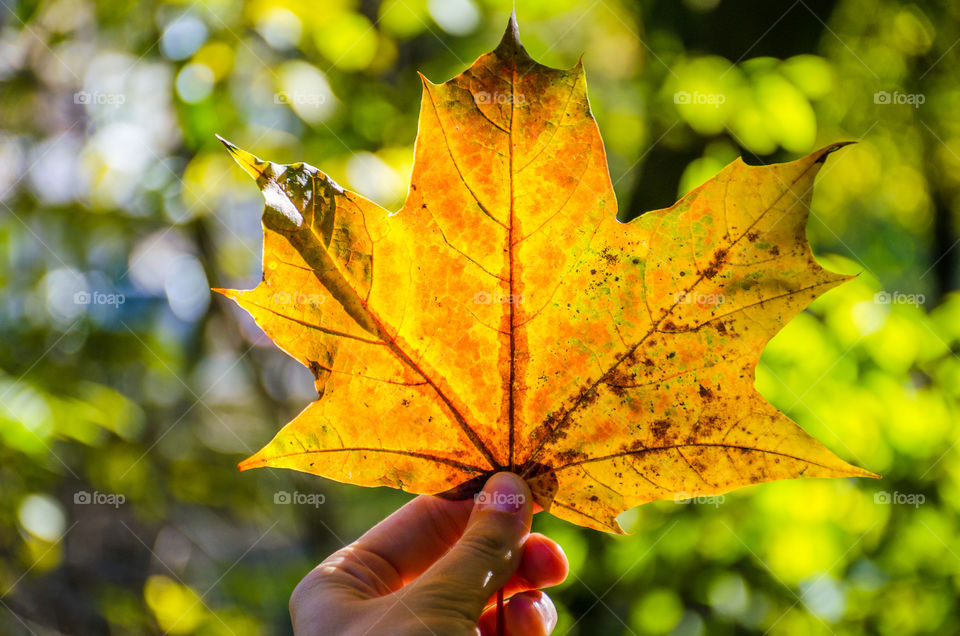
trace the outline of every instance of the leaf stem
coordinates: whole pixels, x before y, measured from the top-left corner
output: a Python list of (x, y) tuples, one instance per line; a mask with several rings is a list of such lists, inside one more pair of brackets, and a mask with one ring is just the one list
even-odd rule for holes
[(504, 599), (503, 588), (500, 588), (497, 593), (497, 636), (505, 636), (504, 623)]

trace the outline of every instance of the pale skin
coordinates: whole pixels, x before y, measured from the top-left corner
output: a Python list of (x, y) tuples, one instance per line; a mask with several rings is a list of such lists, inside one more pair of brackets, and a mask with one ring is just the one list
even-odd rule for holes
[(551, 599), (539, 589), (564, 581), (569, 566), (560, 546), (543, 535), (529, 532), (534, 506), (527, 484), (513, 473), (498, 473), (488, 480), (476, 505), (473, 500), (451, 501), (429, 496), (418, 496), (349, 545), (329, 556), (300, 582), (290, 598), (290, 610), (295, 633), (299, 636), (327, 635), (352, 636), (388, 634), (398, 636), (496, 636), (496, 591), (504, 587), (504, 636), (537, 636), (551, 634), (558, 617)]

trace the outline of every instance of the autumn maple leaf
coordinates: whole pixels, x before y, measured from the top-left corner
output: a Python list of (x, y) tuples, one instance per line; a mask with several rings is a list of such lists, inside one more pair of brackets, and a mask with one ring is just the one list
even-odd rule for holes
[(250, 291), (219, 290), (248, 311), (275, 343), (314, 372), (319, 397), (240, 468), (285, 467), (363, 486), (390, 486), (413, 492), (468, 497), (495, 471), (510, 470), (524, 475), (538, 503), (555, 516), (592, 528), (621, 532), (615, 515), (638, 504), (683, 494), (711, 495), (756, 482), (799, 477), (872, 476), (837, 457), (764, 399), (754, 388), (755, 367), (766, 342), (813, 299), (847, 279), (816, 264), (804, 232), (814, 176), (837, 144), (790, 163), (752, 168), (738, 160), (673, 206), (620, 224), (602, 142), (588, 103), (582, 66), (563, 71), (539, 65), (526, 54), (513, 20), (499, 46), (450, 82), (424, 85), (412, 180), (404, 207), (392, 214), (336, 183), (311, 165), (269, 163), (224, 142), (265, 195), (263, 281)]

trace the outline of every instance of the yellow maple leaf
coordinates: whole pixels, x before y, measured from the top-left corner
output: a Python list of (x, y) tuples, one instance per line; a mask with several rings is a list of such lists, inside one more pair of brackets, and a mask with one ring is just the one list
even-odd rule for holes
[(311, 165), (270, 163), (224, 142), (265, 194), (263, 280), (253, 291), (220, 290), (250, 313), (275, 343), (314, 372), (319, 397), (240, 468), (285, 467), (363, 486), (385, 485), (415, 492), (470, 497), (494, 471), (511, 470), (525, 476), (538, 503), (551, 514), (581, 525), (618, 533), (617, 513), (648, 501), (719, 493), (761, 481), (800, 477), (874, 476), (837, 458), (754, 390), (754, 369), (768, 340), (814, 298), (847, 279), (817, 265), (804, 233), (814, 176), (837, 144), (790, 163), (751, 168), (738, 160), (673, 206), (620, 224), (601, 137), (589, 108), (582, 66), (560, 71), (538, 64), (525, 53), (512, 20), (500, 45), (450, 82), (424, 85), (413, 175), (405, 205), (394, 214), (341, 187)]

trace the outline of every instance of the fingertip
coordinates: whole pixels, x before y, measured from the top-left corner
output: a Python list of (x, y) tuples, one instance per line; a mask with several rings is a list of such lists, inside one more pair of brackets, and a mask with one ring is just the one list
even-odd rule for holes
[(476, 510), (480, 512), (491, 510), (532, 516), (532, 499), (530, 491), (525, 481), (515, 474), (510, 472), (498, 472), (488, 479), (481, 492), (475, 496)]
[[(557, 624), (558, 617), (556, 608), (549, 596), (538, 590), (532, 590), (512, 596), (504, 605), (504, 616), (505, 636), (544, 636), (550, 634)], [(497, 634), (497, 607), (493, 606), (483, 613), (479, 622), (480, 631), (483, 636), (493, 636)]]
[(540, 533), (531, 533), (525, 541), (521, 561), (517, 574), (536, 588), (553, 586), (563, 582), (569, 573), (569, 564), (566, 556), (561, 546), (550, 538)]

